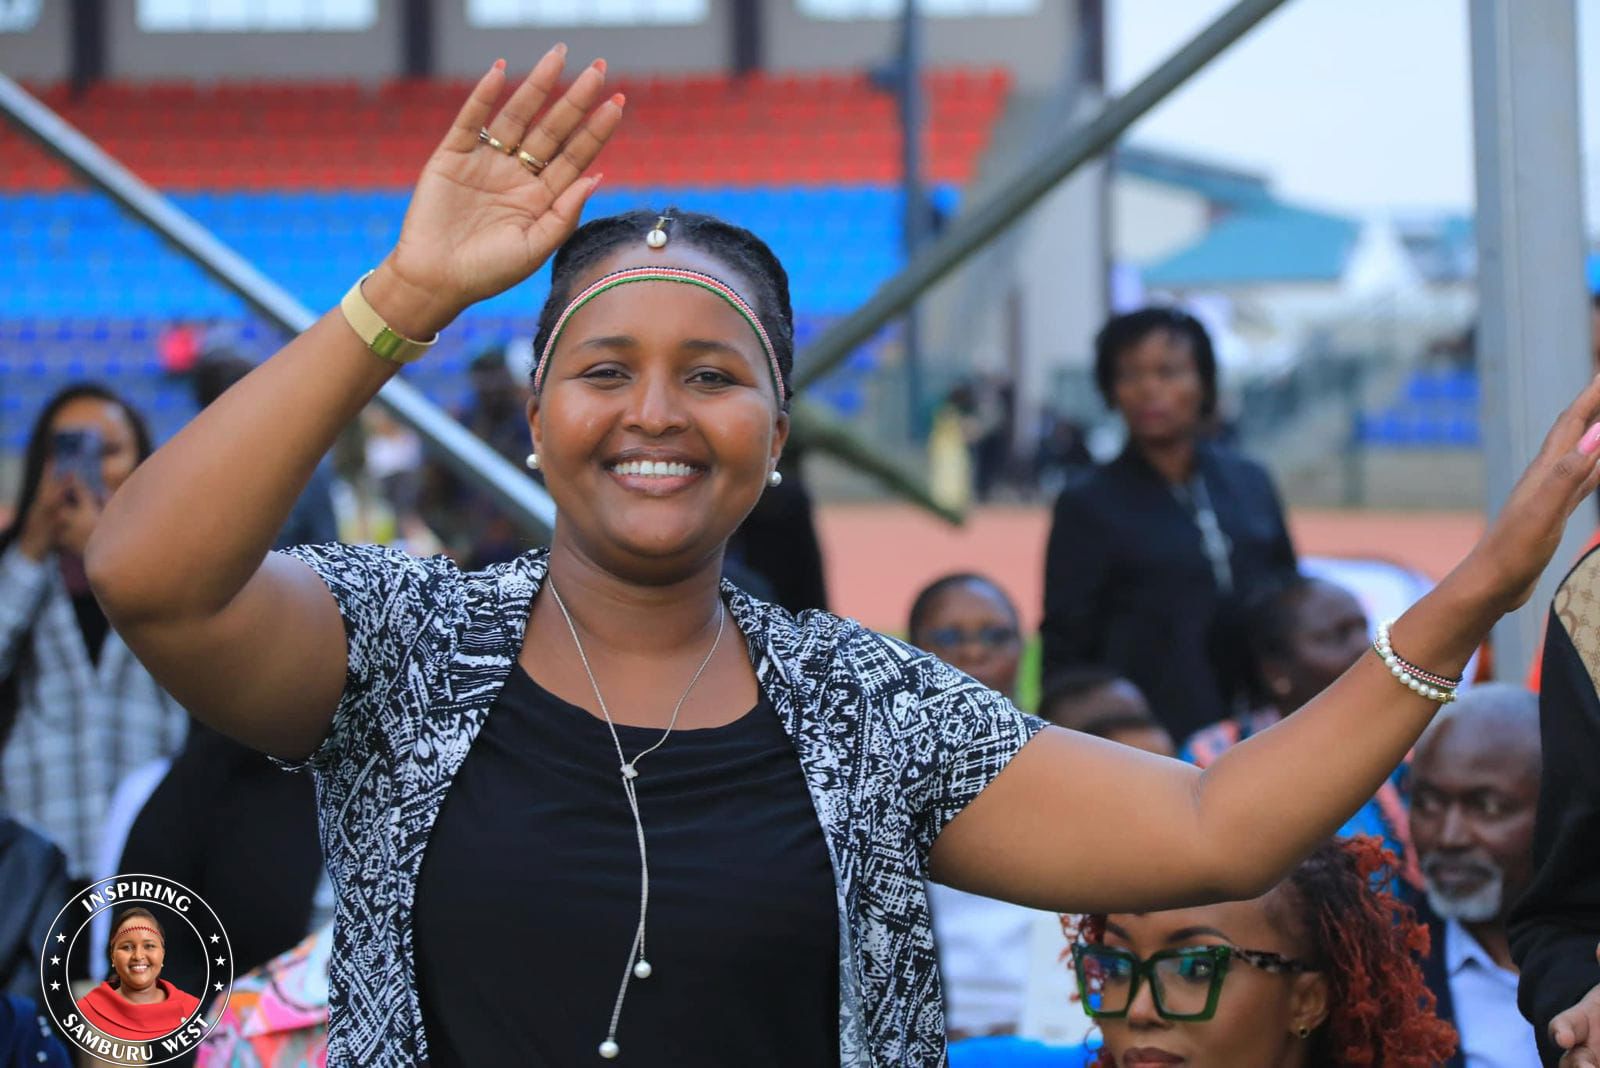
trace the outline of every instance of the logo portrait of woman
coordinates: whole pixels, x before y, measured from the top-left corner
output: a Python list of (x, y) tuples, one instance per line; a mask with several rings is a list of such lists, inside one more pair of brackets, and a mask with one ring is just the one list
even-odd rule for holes
[(133, 1041), (151, 1041), (180, 1028), (199, 1007), (199, 999), (160, 977), (165, 962), (167, 945), (165, 929), (150, 910), (134, 906), (119, 913), (113, 925), (113, 933), (106, 947), (112, 975), (77, 1001), (77, 1008), (94, 1027), (112, 1037)]

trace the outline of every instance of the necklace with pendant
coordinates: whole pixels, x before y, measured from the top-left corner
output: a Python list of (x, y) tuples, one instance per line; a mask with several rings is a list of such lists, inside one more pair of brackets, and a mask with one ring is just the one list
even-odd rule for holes
[(599, 1056), (613, 1060), (621, 1054), (616, 1035), (630, 980), (650, 978), (653, 969), (646, 956), (646, 931), (649, 896), (649, 875), (646, 842), (640, 812), (636, 785), (639, 761), (662, 746), (674, 729), (685, 701), (710, 662), (720, 642), (726, 622), (726, 608), (720, 600), (716, 635), (710, 648), (674, 707), (669, 723), (658, 740), (630, 760), (624, 753), (616, 728), (578, 634), (577, 629), (553, 581), (547, 578), (547, 584), (567, 626), (616, 748), (623, 787), (634, 822), (640, 859), (641, 883), (639, 918), (615, 1002), (606, 1038), (598, 1047)]

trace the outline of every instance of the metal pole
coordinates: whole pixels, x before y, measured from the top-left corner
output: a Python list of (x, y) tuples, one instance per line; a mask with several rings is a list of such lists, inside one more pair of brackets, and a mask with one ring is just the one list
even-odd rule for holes
[(1132, 124), (1205, 65), (1286, 1), (1282, 0), (1241, 0), (1124, 95), (1108, 102), (1092, 120), (1062, 136), (1060, 140), (1042, 152), (1037, 163), (985, 203), (954, 222), (858, 310), (830, 327), (797, 361), (796, 383), (800, 388), (818, 380), (965, 259), (1028, 210), (1082, 164), (1107, 149)]
[[(928, 230), (927, 206), (922, 177), (922, 143), (924, 102), (921, 81), (920, 19), (917, 0), (903, 0), (898, 68), (898, 92), (902, 137), (903, 246), (908, 262), (914, 258), (925, 242)], [(924, 433), (922, 404), (923, 390), (921, 335), (917, 304), (913, 301), (906, 310), (903, 323), (903, 357), (906, 373), (907, 429), (910, 440), (921, 440)]]
[[(316, 321), (316, 315), (209, 232), (4, 75), (0, 73), (0, 110), (46, 149), (155, 230), (278, 327), (291, 334), (300, 334)], [(376, 397), (399, 420), (412, 428), (453, 471), (494, 498), (512, 517), (540, 538), (548, 538), (555, 523), (555, 506), (544, 489), (401, 379), (392, 379)]]
[[(1553, 419), (1581, 389), (1591, 372), (1588, 299), (1585, 284), (1575, 0), (1470, 0), (1480, 298), (1477, 357), (1481, 383), (1487, 506), (1491, 515), (1502, 507), (1517, 476), (1535, 455)], [(1557, 583), (1577, 557), (1595, 521), (1591, 509), (1583, 507), (1526, 607), (1503, 620), (1494, 631), (1494, 663), (1499, 678), (1519, 680), (1538, 651), (1541, 629)]]

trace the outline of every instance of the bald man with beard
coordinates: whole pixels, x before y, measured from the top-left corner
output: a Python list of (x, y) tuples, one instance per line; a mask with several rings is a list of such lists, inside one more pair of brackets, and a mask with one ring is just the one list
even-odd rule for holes
[(1426, 884), (1426, 908), (1420, 909), (1434, 937), (1424, 973), (1438, 1001), (1439, 1015), (1455, 1024), (1460, 1035), (1459, 1051), (1450, 1064), (1462, 1068), (1538, 1068), (1540, 1062), (1534, 1030), (1517, 1009), (1518, 972), (1512, 958), (1507, 930), (1508, 913), (1532, 881), (1534, 828), (1542, 763), (1537, 695), (1520, 687), (1497, 683), (1473, 688), (1444, 710), (1417, 745), (1411, 767), (1412, 795), (1410, 829)]

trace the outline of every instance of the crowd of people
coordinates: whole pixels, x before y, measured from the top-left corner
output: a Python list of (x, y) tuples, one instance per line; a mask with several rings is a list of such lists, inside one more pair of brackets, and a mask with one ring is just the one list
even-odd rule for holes
[[(0, 567), (0, 1063), (66, 1063), (36, 1004), (43, 933), (73, 893), (118, 871), (163, 874), (202, 894), (229, 929), (240, 988), (200, 1063), (269, 1064), (279, 1055), (378, 1065), (524, 1063), (870, 1065), (1038, 1065), (1517, 1068), (1600, 1048), (1589, 802), (1580, 768), (1553, 781), (1533, 691), (1459, 678), (1496, 618), (1527, 599), (1568, 515), (1600, 484), (1600, 383), (1576, 400), (1474, 554), (1391, 628), (1369, 618), (1356, 592), (1301, 574), (1279, 497), (1264, 469), (1216, 440), (1217, 365), (1204, 327), (1178, 309), (1154, 307), (1111, 318), (1097, 339), (1095, 381), (1129, 431), (1121, 456), (1065, 474), (1045, 552), (1041, 630), (1028, 635), (1013, 596), (979, 571), (936, 576), (907, 608), (903, 642), (830, 614), (810, 499), (787, 443), (794, 329), (783, 268), (759, 237), (718, 219), (672, 209), (577, 222), (596, 179), (582, 176), (624, 115), (596, 63), (540, 118), (566, 56), (554, 48), (509, 95), (502, 63), (486, 73), (423, 174), (396, 252), (322, 320), (257, 369), (215, 352), (194, 373), (200, 415), (158, 451), (130, 405), (96, 385), (72, 386), (37, 415)], [(403, 426), (369, 415), (356, 454), (372, 486), (339, 475), (338, 449), (379, 386), (466, 307), (549, 262), (554, 275), (526, 383), (494, 352), (474, 363), (469, 427), (545, 482), (561, 516), (549, 546), (535, 549), (470, 488), (428, 467)], [(82, 941), (83, 1011), (137, 1033), (191, 1013), (194, 988), (153, 913), (130, 910)], [(1595, 634), (1582, 565), (1559, 601), (1542, 683), (1569, 762), (1600, 744)], [(376, 492), (393, 512), (387, 547), (339, 541), (338, 498)], [(1038, 947), (1076, 988), (1044, 1011), (1083, 1023), (1076, 1042), (1039, 1040)], [(1025, 649), (1037, 638), (1043, 660), (1036, 716), (1016, 708)], [(290, 1001), (278, 1028), (246, 1018)]]

